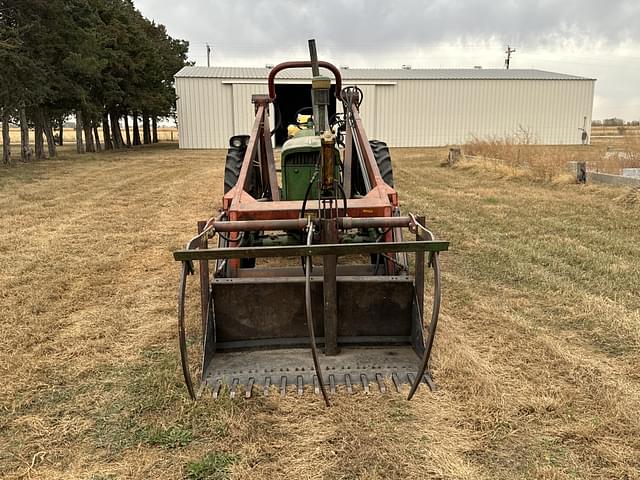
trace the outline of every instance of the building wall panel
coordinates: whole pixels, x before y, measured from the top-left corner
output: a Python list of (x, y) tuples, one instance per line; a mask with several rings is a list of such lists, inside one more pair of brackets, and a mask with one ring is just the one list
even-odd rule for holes
[[(251, 101), (252, 95), (257, 94), (268, 94), (268, 87), (266, 83), (258, 83), (254, 84), (244, 83), (235, 83), (233, 86), (233, 111), (234, 119), (233, 123), (234, 127), (233, 135), (250, 134), (255, 118), (255, 110), (254, 105)], [(273, 123), (273, 116), (269, 123)]]
[(521, 135), (543, 144), (571, 144), (580, 143), (580, 129), (586, 116), (586, 124), (589, 129), (592, 114), (594, 81), (542, 80), (429, 80), (417, 81), (399, 80), (396, 85), (376, 86), (377, 137), (394, 146), (432, 146), (462, 143), (473, 138), (491, 138)]
[(177, 78), (176, 84), (179, 142), (180, 148), (225, 148), (229, 137), (233, 131), (233, 103), (232, 86), (224, 84), (218, 79), (192, 77), (194, 78)]
[[(544, 144), (580, 144), (580, 128), (585, 124), (590, 135), (595, 80), (459, 79), (440, 80), (434, 79), (381, 81), (377, 83), (370, 78), (361, 87), (364, 93), (361, 115), (369, 137), (385, 141), (391, 146), (434, 146), (463, 143), (473, 138), (493, 138), (528, 134), (531, 140)], [(268, 92), (266, 82), (215, 78), (177, 77), (176, 84), (180, 148), (226, 148), (229, 136), (249, 133), (254, 117), (251, 94)], [(359, 84), (357, 80), (349, 80), (345, 85)]]

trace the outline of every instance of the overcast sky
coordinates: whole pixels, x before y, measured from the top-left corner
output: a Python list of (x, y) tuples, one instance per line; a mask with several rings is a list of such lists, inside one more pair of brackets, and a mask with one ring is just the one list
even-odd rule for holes
[(320, 2), (279, 0), (182, 0), (175, 2), (160, 0), (133, 0), (144, 15), (167, 26), (170, 35), (190, 41), (190, 59), (198, 65), (206, 65), (206, 43), (212, 47), (211, 64), (221, 66), (261, 66), (286, 60), (308, 58), (307, 39), (316, 38), (320, 58), (341, 65), (356, 67), (398, 67), (408, 63), (414, 68), (468, 68), (478, 65), (488, 68), (503, 68), (506, 45), (516, 49), (511, 61), (511, 68), (534, 68), (597, 78), (593, 119), (617, 116), (628, 120), (640, 117), (640, 0), (541, 0), (537, 1), (459, 0), (387, 0), (327, 0)]

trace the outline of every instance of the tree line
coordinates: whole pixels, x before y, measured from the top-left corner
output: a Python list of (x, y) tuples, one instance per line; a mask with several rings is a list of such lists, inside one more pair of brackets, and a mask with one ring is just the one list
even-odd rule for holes
[(592, 123), (593, 126), (640, 126), (640, 121), (636, 120), (626, 121), (620, 118), (614, 117), (613, 118), (609, 118), (602, 120), (593, 120)]
[[(56, 156), (56, 146), (62, 143), (64, 121), (71, 116), (76, 117), (76, 148), (79, 153), (101, 151), (157, 142), (157, 119), (174, 114), (175, 102), (173, 76), (187, 61), (188, 42), (170, 37), (165, 27), (146, 18), (135, 8), (132, 0), (0, 0), (0, 101), (4, 163), (11, 163), (9, 123), (19, 124), (21, 129), (20, 158), (24, 161)], [(33, 150), (29, 141), (29, 128), (33, 129), (35, 135)], [(120, 119), (124, 119), (124, 136), (120, 126)], [(128, 118), (132, 118), (132, 139)], [(102, 130), (102, 145), (98, 131)]]

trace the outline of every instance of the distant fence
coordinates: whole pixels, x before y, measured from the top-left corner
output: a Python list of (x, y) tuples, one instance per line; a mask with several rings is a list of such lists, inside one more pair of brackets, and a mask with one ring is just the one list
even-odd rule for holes
[(568, 162), (569, 170), (576, 175), (576, 181), (579, 183), (600, 183), (617, 186), (636, 186), (640, 185), (640, 177), (633, 176), (619, 175), (589, 171), (586, 162)]
[[(158, 138), (160, 142), (169, 141), (167, 142), (178, 141), (178, 130), (174, 127), (158, 127)], [(73, 144), (75, 145), (75, 128), (64, 127), (64, 143)], [(10, 127), (10, 138), (13, 145), (20, 145), (20, 128)], [(30, 139), (30, 143), (33, 144), (35, 135), (33, 129), (30, 129), (29, 133)], [(103, 141), (102, 128), (98, 128), (101, 143)], [(122, 136), (125, 137), (126, 134), (123, 126), (121, 125)], [(133, 137), (133, 130), (131, 125), (130, 130), (131, 140)], [(142, 128), (140, 128), (140, 135), (142, 135)], [(0, 144), (2, 144), (2, 139), (0, 136)], [(58, 133), (57, 129), (54, 134)]]
[(592, 125), (591, 130), (591, 136), (612, 136), (635, 135), (640, 135), (640, 126), (631, 126), (627, 125), (621, 126), (612, 126)]

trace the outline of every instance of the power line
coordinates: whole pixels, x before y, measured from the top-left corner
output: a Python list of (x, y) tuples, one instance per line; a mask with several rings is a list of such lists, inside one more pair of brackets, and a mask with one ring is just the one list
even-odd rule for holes
[(507, 56), (506, 57), (505, 62), (505, 66), (507, 70), (509, 69), (510, 65), (511, 54), (516, 52), (516, 51), (515, 47), (513, 50), (508, 44), (506, 51), (505, 52)]

